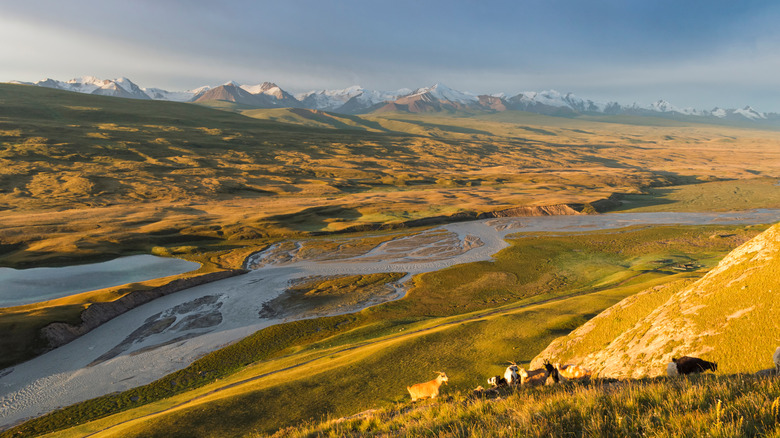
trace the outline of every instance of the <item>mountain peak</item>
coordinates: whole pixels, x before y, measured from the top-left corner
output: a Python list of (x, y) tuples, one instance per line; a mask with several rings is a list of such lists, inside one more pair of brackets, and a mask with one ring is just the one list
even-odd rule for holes
[(427, 94), (439, 100), (449, 101), (460, 104), (468, 104), (477, 102), (478, 100), (477, 96), (452, 89), (441, 83), (436, 83), (432, 87), (420, 88), (414, 91), (411, 95), (422, 95)]

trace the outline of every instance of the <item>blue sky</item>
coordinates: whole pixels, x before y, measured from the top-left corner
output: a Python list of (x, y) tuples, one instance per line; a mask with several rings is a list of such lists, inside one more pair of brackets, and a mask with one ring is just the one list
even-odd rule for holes
[(780, 111), (780, 2), (743, 0), (717, 1), (546, 0), (492, 1), (385, 0), (299, 1), (102, 0), (22, 1), (0, 0), (0, 81), (19, 80), (34, 81), (49, 77), (62, 80), (85, 75), (109, 78), (125, 76), (142, 86), (179, 90), (234, 80), (242, 84), (272, 81), (293, 92), (355, 85), (384, 90), (423, 87), (439, 82), (466, 92), (515, 94), (527, 90), (553, 89), (599, 100), (646, 103), (663, 98), (680, 107), (752, 106), (765, 111)]

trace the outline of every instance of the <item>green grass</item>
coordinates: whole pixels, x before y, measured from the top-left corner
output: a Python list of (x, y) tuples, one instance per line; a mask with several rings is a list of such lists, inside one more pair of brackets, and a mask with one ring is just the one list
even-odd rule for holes
[(656, 212), (713, 211), (734, 211), (765, 208), (780, 208), (780, 186), (778, 186), (778, 178), (762, 178), (747, 180), (717, 181), (663, 188), (648, 188), (645, 194), (629, 194), (621, 196), (622, 205), (615, 211), (628, 212)]
[[(452, 389), (464, 390), (482, 383), (488, 375), (499, 373), (508, 359), (526, 364), (549, 343), (625, 297), (672, 280), (696, 277), (702, 273), (640, 269), (651, 256), (660, 260), (681, 257), (711, 266), (714, 260), (759, 231), (757, 227), (707, 226), (703, 227), (662, 227), (561, 235), (528, 236), (511, 239), (512, 246), (497, 254), (495, 262), (467, 264), (420, 276), (404, 299), (376, 306), (354, 314), (300, 321), (268, 328), (201, 359), (189, 367), (146, 386), (84, 402), (31, 421), (1, 436), (10, 436), (18, 430), (28, 434), (64, 429), (93, 420), (95, 428), (133, 419), (142, 412), (170, 409), (171, 400), (189, 404), (197, 395), (249, 379), (246, 383), (212, 396), (213, 402), (189, 405), (164, 414), (136, 430), (163, 435), (176, 432), (168, 424), (192, 423), (191, 427), (207, 436), (208, 429), (257, 428), (269, 432), (295, 422), (328, 414), (346, 415), (364, 409), (403, 400), (405, 385), (430, 378), (433, 371), (442, 370), (452, 374)], [(343, 287), (343, 279), (311, 283), (304, 292)], [(347, 384), (354, 379), (372, 382), (373, 392), (364, 393), (366, 387)], [(602, 278), (622, 271), (630, 274), (605, 284)], [(272, 372), (273, 378), (252, 380), (254, 375)], [(710, 239), (715, 234), (730, 234), (730, 238)], [(313, 362), (302, 368), (295, 364)]]
[(292, 285), (284, 294), (264, 304), (260, 316), (271, 318), (278, 318), (290, 315), (295, 315), (299, 318), (308, 318), (316, 316), (328, 315), (353, 309), (358, 309), (377, 302), (390, 300), (396, 293), (395, 288), (389, 284), (402, 279), (407, 273), (378, 273), (362, 275), (347, 275), (327, 277), (313, 277)]
[(10, 311), (0, 307), (0, 330), (4, 335), (0, 340), (0, 350), (3, 354), (0, 358), (0, 369), (19, 364), (40, 354), (48, 349), (48, 342), (39, 334), (42, 328), (54, 321), (68, 323), (76, 325), (81, 323), (80, 315), (85, 305), (72, 304), (53, 307), (15, 311)]
[[(369, 412), (343, 420), (333, 419), (284, 429), (273, 436), (294, 438), (313, 437), (419, 436), (448, 437), (563, 437), (567, 436), (620, 437), (710, 437), (780, 436), (780, 380), (773, 378), (760, 378), (748, 375), (717, 376), (705, 375), (686, 378), (643, 380), (622, 382), (596, 381), (587, 385), (568, 385), (519, 390), (499, 399), (487, 398), (460, 393), (437, 402), (403, 403)], [(236, 436), (259, 437), (265, 434), (244, 431)]]

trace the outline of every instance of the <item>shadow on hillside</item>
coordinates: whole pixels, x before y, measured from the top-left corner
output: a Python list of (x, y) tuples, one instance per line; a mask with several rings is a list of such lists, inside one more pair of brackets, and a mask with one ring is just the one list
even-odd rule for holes
[(448, 125), (436, 124), (417, 120), (403, 119), (402, 122), (417, 125), (424, 128), (431, 129), (438, 129), (442, 131), (456, 133), (465, 134), (469, 134), (494, 135), (492, 132), (470, 128)]
[(330, 223), (337, 222), (347, 222), (356, 220), (362, 216), (360, 212), (353, 208), (348, 208), (337, 206), (325, 206), (321, 207), (313, 207), (305, 209), (295, 213), (272, 216), (266, 220), (277, 226), (291, 229), (299, 231), (317, 231), (328, 227)]
[[(368, 131), (371, 129), (385, 133), (400, 134), (406, 134), (404, 133), (387, 129), (377, 122), (366, 120), (358, 116), (342, 114), (337, 116), (326, 112), (316, 111), (299, 108), (292, 108), (288, 111), (303, 118), (328, 125), (334, 128), (341, 129)], [(352, 125), (345, 123), (338, 119), (345, 119), (357, 124)]]
[(554, 132), (549, 131), (542, 129), (529, 127), (527, 126), (518, 126), (519, 129), (521, 129), (538, 134), (554, 136), (557, 136), (558, 134)]

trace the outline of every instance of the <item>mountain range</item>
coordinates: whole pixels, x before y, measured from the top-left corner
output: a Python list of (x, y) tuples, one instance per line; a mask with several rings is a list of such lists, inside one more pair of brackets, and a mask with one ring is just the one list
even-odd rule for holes
[(206, 86), (191, 90), (177, 92), (154, 88), (143, 88), (124, 77), (116, 79), (99, 79), (91, 75), (66, 81), (47, 79), (36, 82), (26, 82), (14, 81), (13, 83), (39, 86), (84, 93), (128, 98), (200, 103), (210, 101), (227, 101), (246, 106), (260, 108), (282, 108), (289, 107), (304, 108), (348, 114), (359, 114), (389, 112), (496, 112), (510, 110), (517, 110), (556, 116), (574, 116), (583, 114), (600, 115), (637, 115), (736, 121), (750, 121), (760, 123), (780, 123), (780, 114), (760, 112), (749, 106), (737, 109), (714, 108), (710, 110), (679, 108), (664, 100), (659, 100), (649, 105), (624, 105), (617, 102), (598, 102), (588, 99), (583, 99), (571, 93), (561, 93), (554, 90), (523, 92), (507, 98), (505, 94), (479, 95), (455, 90), (440, 84), (422, 88), (385, 91), (370, 90), (357, 86), (333, 90), (318, 90), (292, 95), (274, 83), (266, 82), (255, 85), (242, 85), (232, 81), (218, 86)]

